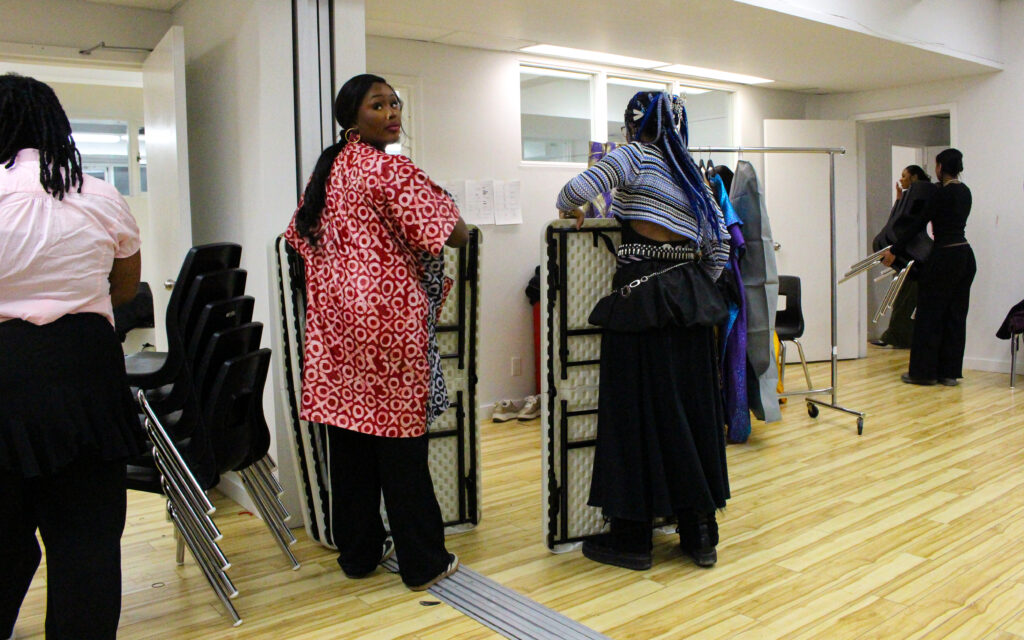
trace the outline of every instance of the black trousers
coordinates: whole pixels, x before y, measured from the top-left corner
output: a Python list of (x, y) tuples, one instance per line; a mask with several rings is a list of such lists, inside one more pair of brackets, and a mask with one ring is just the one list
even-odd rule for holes
[(339, 550), (339, 564), (348, 575), (362, 575), (372, 570), (379, 561), (386, 532), (380, 513), (380, 500), (382, 491), (403, 582), (411, 587), (424, 584), (444, 571), (449, 563), (449, 555), (445, 546), (443, 521), (428, 467), (428, 440), (426, 436), (411, 438), (391, 438), (369, 435), (342, 428), (330, 428), (328, 439), (331, 478), (332, 506), (331, 516), (334, 538)]
[(47, 566), (47, 601), (45, 629), (47, 640), (108, 640), (116, 637), (121, 605), (121, 568), (120, 539), (125, 524), (126, 504), (125, 466), (123, 461), (101, 462), (82, 457), (49, 476), (26, 478), (7, 472), (0, 472), (0, 626), (0, 637), (7, 638), (11, 635), (19, 610), (41, 558), (35, 532), (38, 528), (46, 550)]
[(974, 254), (969, 244), (951, 247), (934, 247), (919, 281), (918, 300), (908, 374), (916, 378), (929, 379), (962, 377), (962, 364), (966, 339), (966, 322), (969, 308), (970, 290), (977, 268)]

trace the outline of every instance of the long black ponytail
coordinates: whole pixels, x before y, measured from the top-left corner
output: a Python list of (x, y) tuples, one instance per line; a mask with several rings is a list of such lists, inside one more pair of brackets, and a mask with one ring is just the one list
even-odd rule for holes
[(33, 78), (10, 73), (0, 76), (0, 161), (9, 168), (20, 150), (30, 148), (39, 150), (40, 185), (55, 198), (61, 199), (76, 186), (80, 192), (83, 179), (81, 156), (75, 145), (69, 120), (55, 93), (51, 87)]
[(355, 126), (360, 105), (372, 86), (377, 83), (387, 84), (386, 79), (370, 74), (362, 74), (353, 77), (346, 82), (338, 92), (334, 105), (334, 117), (342, 129), (339, 141), (325, 148), (319, 157), (304, 193), (302, 203), (296, 214), (295, 226), (299, 234), (315, 247), (319, 239), (321, 215), (326, 203), (326, 185), (334, 160), (347, 144), (345, 131)]

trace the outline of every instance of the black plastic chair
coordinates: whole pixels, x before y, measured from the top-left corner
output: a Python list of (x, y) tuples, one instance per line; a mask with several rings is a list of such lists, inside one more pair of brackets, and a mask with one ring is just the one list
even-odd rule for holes
[(216, 332), (235, 327), (251, 322), (254, 308), (254, 299), (250, 296), (240, 296), (208, 303), (202, 310), (196, 327), (187, 345), (187, 358), (190, 363), (195, 363), (203, 352), (211, 337)]
[[(805, 325), (802, 312), (801, 293), (801, 282), (799, 276), (779, 275), (779, 298), (785, 298), (785, 307), (777, 310), (775, 321), (775, 330), (780, 342), (782, 368), (780, 372), (780, 383), (784, 384), (786, 356), (786, 342), (793, 342), (797, 346), (807, 385), (808, 390), (813, 388), (807, 365), (807, 361), (799, 339), (804, 333)], [(780, 396), (802, 393), (798, 391), (789, 393), (781, 393)]]
[(189, 345), (197, 328), (200, 317), (208, 304), (226, 300), (244, 295), (247, 277), (247, 273), (244, 269), (232, 268), (201, 274), (195, 278), (182, 305), (181, 322), (181, 331), (184, 345)]
[[(198, 275), (194, 278), (179, 314), (179, 336), (171, 344), (174, 348), (168, 352), (168, 357), (180, 358), (184, 359), (171, 383), (155, 388), (145, 387), (148, 399), (158, 413), (164, 414), (184, 408), (190, 388), (194, 383), (194, 376), (191, 367), (195, 364), (183, 354), (179, 355), (178, 351), (184, 352), (186, 346), (195, 340), (195, 334), (203, 330), (199, 323), (207, 305), (241, 296), (244, 291), (247, 274), (243, 269), (227, 269)], [(196, 345), (197, 353), (201, 353), (203, 345)], [(207, 315), (207, 321), (215, 318)]]
[(221, 330), (211, 336), (203, 355), (195, 364), (194, 371), (195, 383), (201, 405), (205, 406), (209, 397), (216, 392), (213, 385), (222, 365), (228, 361), (259, 350), (263, 327), (262, 323), (251, 322), (242, 325)]
[(165, 314), (165, 322), (168, 344), (168, 352), (141, 352), (127, 356), (125, 360), (129, 384), (133, 387), (145, 389), (157, 388), (174, 382), (185, 362), (185, 344), (181, 326), (185, 300), (196, 277), (202, 274), (236, 268), (240, 265), (241, 246), (234, 243), (215, 243), (193, 247), (187, 252), (171, 293)]

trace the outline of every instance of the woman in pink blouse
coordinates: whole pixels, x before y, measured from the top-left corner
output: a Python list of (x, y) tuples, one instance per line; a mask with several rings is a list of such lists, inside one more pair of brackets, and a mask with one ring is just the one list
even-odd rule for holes
[(11, 74), (0, 76), (0, 577), (0, 638), (12, 637), (18, 611), (41, 558), (35, 531), (41, 534), (47, 555), (47, 639), (107, 639), (116, 637), (121, 597), (120, 542), (126, 511), (125, 458), (140, 452), (141, 430), (126, 378), (123, 356), (113, 325), (112, 306), (130, 301), (137, 288), (140, 274), (139, 231), (126, 203), (113, 186), (82, 173), (81, 158), (72, 139), (69, 122), (52, 88), (33, 79)]
[[(456, 570), (459, 560), (445, 548), (442, 518), (427, 465), (427, 425), (449, 406), (432, 326), (446, 290), (441, 253), (444, 245), (463, 246), (469, 234), (452, 199), (405, 156), (385, 154), (385, 147), (400, 140), (402, 102), (383, 78), (366, 74), (353, 77), (339, 91), (333, 112), (343, 131), (340, 142), (323, 150), (285, 237), (305, 261), (307, 300), (301, 419), (331, 425), (329, 441), (332, 524), (342, 570), (350, 578), (365, 577), (395, 550), (404, 583), (414, 590), (424, 590)], [(382, 490), (393, 539), (387, 535), (378, 509)]]

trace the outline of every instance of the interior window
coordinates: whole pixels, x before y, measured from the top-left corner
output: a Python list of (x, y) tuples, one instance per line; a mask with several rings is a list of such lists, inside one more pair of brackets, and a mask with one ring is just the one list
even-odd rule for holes
[(593, 76), (589, 74), (525, 66), (520, 68), (520, 100), (522, 159), (528, 161), (586, 162), (588, 158), (592, 114), (591, 85)]
[(73, 138), (82, 158), (83, 172), (94, 177), (104, 180), (114, 185), (122, 195), (131, 195), (129, 171), (129, 146), (128, 125), (123, 122), (107, 122), (71, 121)]
[(608, 76), (607, 82), (607, 141), (618, 144), (622, 144), (626, 142), (623, 128), (625, 124), (623, 119), (626, 106), (631, 98), (639, 91), (671, 91), (671, 83), (660, 83)]

